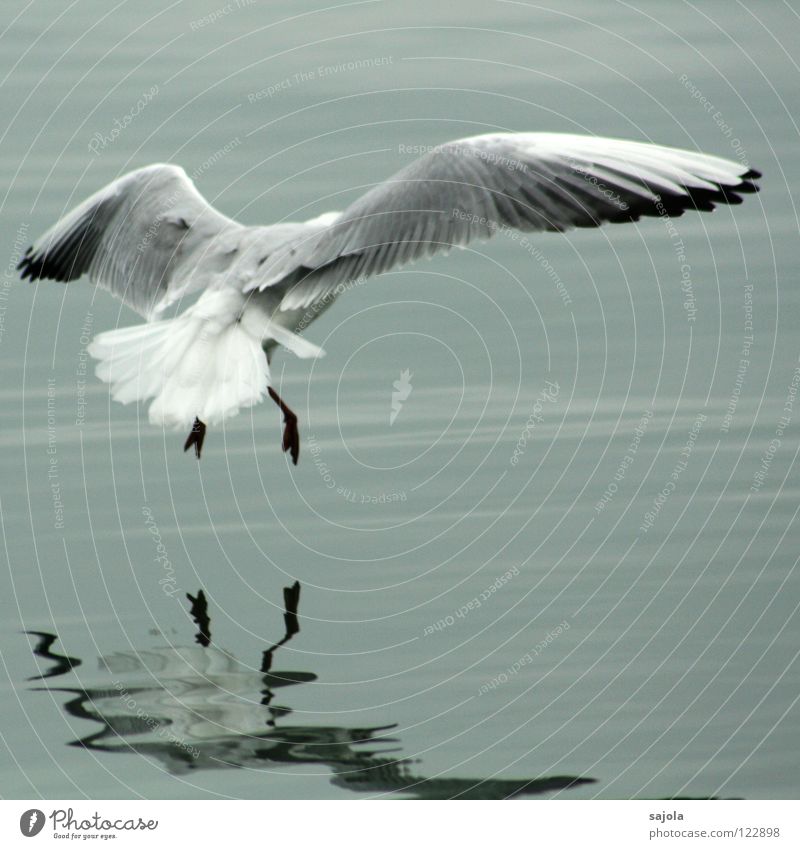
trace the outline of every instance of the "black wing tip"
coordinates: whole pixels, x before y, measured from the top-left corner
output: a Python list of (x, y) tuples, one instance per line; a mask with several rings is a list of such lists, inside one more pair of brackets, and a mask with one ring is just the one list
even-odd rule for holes
[(44, 271), (44, 263), (41, 257), (33, 253), (33, 246), (29, 246), (16, 268), (20, 273), (21, 280), (29, 279), (32, 283), (42, 278)]
[(21, 271), (21, 278), (24, 280), (30, 274), (31, 258), (31, 254), (34, 246), (29, 246), (25, 252), (21, 260), (16, 264), (16, 270)]
[[(738, 205), (743, 203), (743, 195), (755, 193), (761, 189), (754, 181), (761, 177), (761, 171), (742, 165), (742, 173), (733, 177), (740, 182), (725, 185), (714, 182), (708, 189), (682, 185), (674, 190), (665, 189), (654, 184), (643, 183), (651, 194), (647, 197), (629, 195), (615, 200), (610, 199), (604, 203), (602, 198), (592, 197), (589, 203), (583, 203), (580, 195), (572, 197), (580, 205), (580, 213), (569, 225), (584, 228), (598, 227), (605, 222), (614, 223), (636, 222), (643, 218), (661, 217), (678, 218), (688, 211), (709, 212), (714, 211), (718, 205)], [(555, 223), (544, 228), (556, 231), (564, 228)], [(593, 211), (591, 205), (600, 202), (600, 208)], [(567, 186), (566, 190), (572, 196), (573, 186)], [(529, 202), (535, 206), (536, 201), (533, 197)]]
[(48, 279), (60, 282), (67, 282), (74, 279), (74, 275), (70, 275), (64, 265), (58, 262), (54, 262), (48, 254), (41, 255), (33, 253), (33, 248), (29, 247), (17, 266), (21, 279), (36, 282), (43, 279)]
[[(78, 279), (89, 270), (102, 235), (98, 220), (102, 220), (108, 210), (110, 202), (102, 201), (65, 228), (57, 237), (51, 237), (45, 245), (38, 248), (34, 245), (29, 247), (18, 266), (23, 280), (37, 281), (43, 279), (67, 282)], [(46, 240), (43, 236), (39, 244)]]
[(731, 186), (725, 186), (717, 183), (713, 189), (695, 188), (681, 185), (682, 194), (662, 192), (656, 195), (656, 200), (633, 205), (629, 209), (621, 211), (607, 219), (613, 223), (639, 220), (642, 216), (651, 217), (661, 217), (665, 215), (674, 218), (680, 217), (687, 211), (712, 212), (719, 205), (738, 205), (744, 202), (742, 195), (760, 192), (760, 187), (753, 181), (761, 178), (761, 172), (754, 169), (750, 169), (741, 175), (739, 183)]
[(744, 202), (742, 195), (758, 193), (761, 188), (753, 181), (761, 175), (756, 171), (749, 171), (741, 177), (741, 182), (733, 186), (717, 185), (715, 189), (694, 189), (690, 187), (682, 187), (686, 193), (684, 206), (688, 209), (695, 209), (699, 211), (713, 211), (717, 204), (728, 205), (738, 205)]
[[(732, 195), (756, 193), (760, 191), (760, 187), (754, 181), (762, 178), (762, 172), (752, 168), (750, 168), (740, 175), (740, 181), (737, 185), (728, 187), (719, 186), (722, 194)], [(738, 198), (734, 203), (740, 203), (742, 198)]]

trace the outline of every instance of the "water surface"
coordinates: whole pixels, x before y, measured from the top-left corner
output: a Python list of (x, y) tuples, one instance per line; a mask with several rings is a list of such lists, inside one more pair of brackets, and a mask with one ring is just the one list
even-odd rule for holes
[[(3, 542), (1, 792), (5, 797), (330, 797), (542, 794), (569, 797), (796, 797), (798, 525), (798, 222), (791, 190), (800, 175), (796, 120), (798, 17), (793, 4), (592, 4), (466, 3), (454, 11), (427, 3), (239, 3), (76, 3), (68, 8), (49, 0), (19, 11), (3, 35), (2, 227), (0, 494)], [(23, 286), (12, 271), (21, 250), (71, 205), (126, 170), (154, 161), (179, 162), (219, 209), (250, 224), (307, 217), (342, 206), (410, 160), (419, 146), (496, 129), (590, 132), (677, 144), (746, 161), (764, 171), (763, 191), (736, 208), (678, 219), (533, 238), (530, 247), (505, 236), (356, 286), (306, 332), (329, 353), (314, 364), (281, 354), (274, 367), (283, 394), (300, 414), (303, 444), (296, 469), (280, 454), (278, 411), (262, 405), (209, 434), (201, 464), (181, 452), (182, 436), (149, 426), (145, 411), (111, 403), (84, 353), (91, 334), (138, 318), (89, 284)], [(283, 588), (301, 583), (300, 632), (263, 658), (286, 633)], [(188, 611), (202, 588), (214, 638), (204, 647)], [(412, 387), (392, 418), (394, 383), (405, 380)]]

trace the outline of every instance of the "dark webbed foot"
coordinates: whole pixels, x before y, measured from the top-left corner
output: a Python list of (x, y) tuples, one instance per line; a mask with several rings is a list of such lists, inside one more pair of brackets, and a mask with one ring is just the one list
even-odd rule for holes
[(298, 463), (300, 442), (297, 415), (286, 405), (278, 394), (271, 386), (268, 391), (271, 398), (279, 407), (283, 414), (285, 423), (282, 440), (282, 450), (289, 453), (294, 465)]
[(296, 415), (293, 417), (285, 417), (285, 424), (282, 441), (282, 451), (289, 452), (294, 465), (298, 464), (300, 442), (299, 437), (299, 432)]
[(206, 425), (196, 417), (193, 425), (184, 445), (184, 451), (188, 451), (190, 447), (194, 446), (197, 459), (200, 459), (203, 444), (206, 432)]

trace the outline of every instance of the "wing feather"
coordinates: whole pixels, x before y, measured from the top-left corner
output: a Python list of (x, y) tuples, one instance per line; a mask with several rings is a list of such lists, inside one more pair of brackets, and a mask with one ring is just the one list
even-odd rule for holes
[(745, 164), (710, 155), (638, 142), (565, 134), (525, 133), (476, 136), (442, 145), (362, 195), (324, 229), (302, 235), (291, 247), (276, 251), (268, 265), (248, 284), (251, 289), (282, 285), (285, 291), (280, 309), (300, 309), (329, 296), (337, 286), (361, 276), (380, 273), (413, 260), (510, 228), (528, 231), (563, 231), (576, 227), (595, 227), (607, 222), (635, 221), (644, 216), (682, 215), (686, 209), (711, 210), (718, 204), (740, 204), (742, 193), (758, 191), (754, 181), (761, 175)]
[(148, 318), (181, 294), (204, 287), (221, 268), (214, 260), (231, 254), (243, 227), (220, 213), (206, 202), (180, 166), (157, 164), (133, 171), (103, 188), (66, 215), (29, 248), (19, 265), (22, 278), (34, 281), (45, 279), (67, 282), (88, 274), (93, 281)]

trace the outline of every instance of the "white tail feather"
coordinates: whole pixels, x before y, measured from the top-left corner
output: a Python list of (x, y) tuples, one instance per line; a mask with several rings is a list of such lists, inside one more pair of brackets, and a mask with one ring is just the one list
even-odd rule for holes
[(238, 321), (222, 322), (205, 312), (191, 308), (176, 318), (106, 332), (96, 336), (88, 350), (99, 362), (96, 371), (98, 377), (111, 384), (114, 399), (123, 403), (154, 398), (149, 410), (150, 421), (155, 424), (177, 427), (190, 427), (196, 417), (208, 424), (215, 424), (262, 400), (269, 386), (269, 369), (260, 339), (254, 336)]

